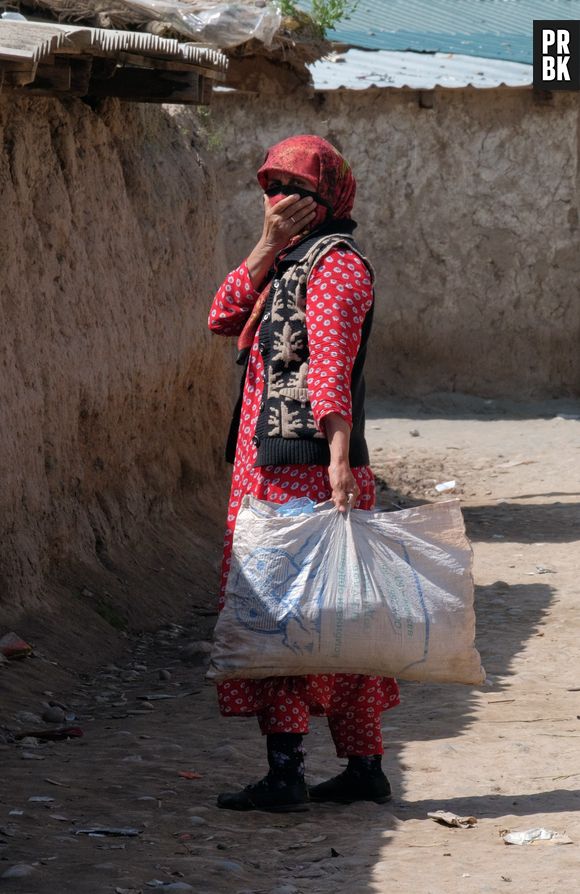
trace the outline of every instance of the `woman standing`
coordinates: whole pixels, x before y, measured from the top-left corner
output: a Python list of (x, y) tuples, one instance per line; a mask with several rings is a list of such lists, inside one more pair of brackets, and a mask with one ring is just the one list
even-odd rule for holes
[[(348, 163), (332, 145), (317, 136), (305, 135), (286, 139), (269, 150), (257, 176), (264, 195), (264, 223), (261, 238), (244, 262), (227, 277), (215, 296), (209, 315), (209, 328), (217, 334), (238, 337), (239, 363), (244, 363), (241, 392), (232, 422), (225, 456), (234, 464), (222, 566), (220, 607), (223, 603), (237, 513), (245, 494), (279, 503), (305, 496), (318, 503), (330, 499), (344, 513), (350, 499), (357, 508), (372, 510), (376, 494), (364, 434), (364, 363), (373, 310), (373, 271), (351, 236), (356, 224), (350, 216), (357, 187)], [(399, 703), (397, 683), (391, 678), (346, 674), (225, 681), (217, 686), (222, 715), (256, 715), (266, 740), (269, 771), (263, 779), (240, 792), (219, 795), (218, 806), (229, 809), (286, 811), (307, 809), (307, 800), (349, 803), (359, 800), (388, 801), (391, 789), (380, 765), (383, 751), (380, 715)], [(309, 715), (326, 715), (338, 756), (349, 759), (347, 768), (339, 775), (308, 790), (304, 780), (303, 736), (308, 732)]]

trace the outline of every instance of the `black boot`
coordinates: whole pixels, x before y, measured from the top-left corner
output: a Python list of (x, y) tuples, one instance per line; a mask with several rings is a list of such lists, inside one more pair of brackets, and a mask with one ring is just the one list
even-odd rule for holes
[(310, 800), (317, 802), (331, 802), (348, 804), (358, 801), (373, 801), (379, 804), (387, 803), (391, 798), (391, 788), (388, 780), (381, 767), (381, 754), (367, 757), (355, 756), (349, 758), (347, 768), (339, 775), (317, 785), (309, 787)]
[(267, 736), (268, 760), (270, 769), (266, 777), (254, 784), (247, 786), (243, 791), (236, 793), (223, 793), (218, 796), (217, 805), (222, 808), (243, 811), (258, 809), (273, 812), (299, 812), (308, 810), (308, 790), (304, 780), (304, 752), (301, 734), (271, 734)]

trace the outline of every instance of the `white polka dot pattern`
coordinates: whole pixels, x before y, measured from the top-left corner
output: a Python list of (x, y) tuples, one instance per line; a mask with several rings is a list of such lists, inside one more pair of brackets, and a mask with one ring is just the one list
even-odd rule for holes
[(310, 354), (308, 377), (308, 387), (314, 418), (319, 430), (322, 418), (329, 413), (338, 413), (352, 426), (351, 380), (352, 368), (360, 345), (362, 325), (365, 317), (373, 302), (373, 289), (368, 269), (358, 255), (348, 250), (334, 249), (326, 255), (312, 272), (308, 283), (306, 319)]
[(212, 332), (227, 336), (236, 336), (240, 334), (259, 295), (252, 283), (245, 260), (237, 269), (228, 275), (220, 287), (212, 303), (208, 319), (208, 326)]

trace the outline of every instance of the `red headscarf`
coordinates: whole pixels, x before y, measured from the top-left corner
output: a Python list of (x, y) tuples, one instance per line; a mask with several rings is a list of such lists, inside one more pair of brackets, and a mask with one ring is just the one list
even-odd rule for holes
[[(268, 187), (268, 174), (272, 171), (278, 171), (301, 177), (310, 182), (313, 192), (318, 194), (326, 204), (317, 203), (317, 214), (309, 227), (310, 231), (329, 219), (348, 219), (354, 203), (356, 183), (349, 164), (338, 151), (327, 141), (315, 135), (301, 135), (286, 139), (269, 149), (264, 162), (258, 171), (257, 178), (263, 190)], [(263, 311), (269, 290), (270, 282), (264, 286), (238, 339), (238, 349), (243, 352), (250, 348)], [(303, 238), (303, 234), (294, 239)]]
[[(315, 135), (301, 135), (283, 140), (268, 150), (265, 160), (256, 175), (263, 190), (267, 187), (267, 174), (275, 170), (302, 177), (312, 183), (312, 190), (320, 195), (332, 209), (329, 215), (336, 219), (348, 218), (353, 207), (356, 189), (356, 182), (349, 164), (338, 151), (327, 141)], [(315, 219), (312, 228), (322, 222), (326, 217), (327, 211), (325, 206), (318, 206), (324, 212), (321, 220)]]

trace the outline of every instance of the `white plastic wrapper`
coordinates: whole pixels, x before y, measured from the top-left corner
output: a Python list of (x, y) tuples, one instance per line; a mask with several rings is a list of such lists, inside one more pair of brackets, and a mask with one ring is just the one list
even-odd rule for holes
[(567, 834), (544, 828), (535, 828), (523, 831), (503, 832), (501, 833), (503, 840), (506, 845), (516, 845), (545, 844), (559, 845), (572, 844), (572, 840)]
[(465, 532), (459, 501), (453, 500), (392, 513), (351, 510), (346, 518), (329, 502), (307, 507), (304, 500), (297, 516), (291, 508), (245, 496), (237, 518), (225, 605), (218, 620), (208, 676), (215, 680), (339, 672), (391, 676), (409, 680), (481, 684), (486, 678), (474, 643), (475, 619), (473, 604), (472, 553)]
[(176, 31), (197, 42), (223, 49), (234, 47), (254, 38), (269, 47), (281, 23), (281, 15), (277, 7), (265, 0), (250, 0), (234, 2), (205, 2), (198, 0), (187, 2), (183, 0), (119, 0), (121, 6), (138, 13), (139, 20), (160, 21), (171, 25)]

